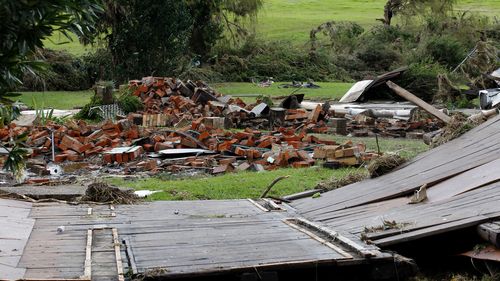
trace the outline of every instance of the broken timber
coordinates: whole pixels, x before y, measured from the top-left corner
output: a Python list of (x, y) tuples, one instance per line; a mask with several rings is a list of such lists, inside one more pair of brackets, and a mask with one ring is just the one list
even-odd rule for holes
[(449, 123), (451, 119), (449, 116), (438, 110), (436, 108), (422, 100), (408, 91), (401, 87), (391, 81), (387, 81), (386, 83), (388, 87), (400, 96), (413, 103), (420, 107), (431, 114), (438, 118), (442, 121), (446, 123)]

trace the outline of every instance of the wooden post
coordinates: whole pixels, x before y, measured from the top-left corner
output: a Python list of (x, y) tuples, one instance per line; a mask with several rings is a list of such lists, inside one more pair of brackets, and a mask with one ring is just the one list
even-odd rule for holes
[(431, 105), (422, 100), (408, 91), (401, 87), (391, 81), (387, 81), (386, 83), (388, 87), (392, 90), (398, 95), (415, 104), (429, 113), (433, 115), (439, 119), (447, 124), (450, 122), (451, 118)]

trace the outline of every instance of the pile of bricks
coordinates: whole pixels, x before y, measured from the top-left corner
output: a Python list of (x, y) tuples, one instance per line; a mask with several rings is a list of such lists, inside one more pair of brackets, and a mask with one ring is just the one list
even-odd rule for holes
[(387, 118), (374, 118), (360, 114), (353, 116), (347, 123), (346, 130), (352, 137), (360, 137), (373, 136), (375, 133), (383, 137), (400, 138), (421, 139), (425, 133), (437, 130), (444, 125), (435, 118), (420, 118), (416, 121), (410, 121)]
[(333, 166), (356, 166), (368, 162), (374, 158), (379, 156), (378, 154), (370, 152), (366, 152), (366, 146), (363, 144), (359, 144), (353, 145), (352, 141), (348, 141), (344, 143), (339, 145), (327, 145), (318, 147), (314, 149), (314, 159), (320, 159), (325, 161)]
[[(216, 92), (202, 81), (193, 82), (189, 80), (185, 82), (178, 79), (166, 77), (145, 77), (140, 80), (131, 80), (128, 86), (135, 96), (140, 98), (144, 105), (144, 110), (139, 113), (143, 115), (142, 126), (157, 127), (181, 127), (187, 123), (205, 117), (217, 117), (224, 118), (224, 128), (243, 128), (250, 127), (260, 129), (272, 129), (276, 126), (270, 123), (269, 118), (273, 109), (259, 99), (253, 104), (247, 104), (241, 99), (223, 95)], [(311, 131), (318, 132), (326, 132), (327, 126), (322, 120), (326, 112), (322, 112), (321, 105), (311, 112), (304, 109), (290, 108), (284, 108), (285, 114), (278, 126), (300, 126), (306, 123)]]
[[(173, 78), (155, 77), (146, 77), (142, 79), (130, 81), (128, 86), (136, 96), (140, 98), (144, 105), (144, 110), (124, 116), (118, 116), (119, 120), (115, 122), (108, 120), (98, 125), (88, 123), (82, 120), (69, 120), (64, 125), (52, 123), (42, 126), (19, 127), (13, 124), (0, 129), (0, 140), (7, 141), (13, 136), (29, 133), (26, 144), (32, 150), (31, 157), (35, 158), (41, 156), (59, 163), (66, 161), (75, 162), (93, 160), (109, 165), (120, 165), (126, 172), (139, 171), (176, 171), (184, 169), (201, 169), (216, 174), (238, 170), (270, 170), (282, 167), (310, 167), (319, 159), (344, 165), (358, 165), (373, 156), (362, 145), (338, 144), (332, 141), (323, 141), (307, 133), (325, 133), (329, 130), (326, 121), (328, 116), (323, 107), (318, 105), (311, 111), (299, 108), (294, 103), (295, 99), (291, 99), (289, 109), (282, 102), (282, 107), (275, 108), (259, 101), (249, 106), (241, 100), (218, 94), (202, 82), (182, 81)], [(199, 149), (200, 154), (175, 157), (178, 149)], [(243, 130), (227, 130), (235, 127), (244, 128)], [(164, 156), (167, 149), (173, 157)]]

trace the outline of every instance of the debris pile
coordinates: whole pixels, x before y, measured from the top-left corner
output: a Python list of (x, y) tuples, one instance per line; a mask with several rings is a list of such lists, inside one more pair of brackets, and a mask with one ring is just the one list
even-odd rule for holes
[(129, 87), (135, 95), (142, 100), (145, 110), (134, 116), (137, 124), (142, 118), (142, 125), (150, 127), (183, 127), (194, 121), (199, 122), (203, 118), (217, 128), (243, 128), (250, 127), (256, 129), (272, 129), (277, 126), (297, 126), (304, 125), (310, 130), (318, 133), (326, 130), (326, 123), (317, 121), (323, 120), (326, 114), (320, 107), (310, 112), (286, 102), (282, 103), (282, 107), (277, 108), (271, 107), (260, 99), (254, 104), (246, 104), (243, 100), (218, 93), (201, 81), (194, 82), (190, 80), (184, 82), (178, 79), (165, 77), (145, 77), (141, 80), (130, 80)]
[(385, 154), (379, 157), (378, 157), (372, 161), (367, 165), (367, 169), (369, 173), (371, 178), (379, 177), (392, 171), (401, 165), (406, 162), (406, 159), (401, 156), (397, 154)]
[[(10, 135), (28, 132), (27, 144), (31, 149), (31, 156), (37, 159), (53, 160), (57, 164), (65, 161), (76, 162), (83, 161), (97, 164), (97, 168), (104, 172), (119, 173), (149, 172), (156, 173), (161, 171), (176, 172), (190, 170), (202, 171), (206, 173), (218, 174), (233, 171), (252, 170), (256, 171), (277, 169), (283, 167), (309, 167), (315, 164), (317, 159), (333, 162), (339, 166), (359, 165), (376, 156), (376, 154), (367, 152), (363, 144), (353, 145), (350, 141), (340, 145), (333, 141), (326, 141), (307, 134), (306, 126), (299, 130), (282, 127), (272, 131), (262, 131), (250, 128), (242, 130), (226, 130), (221, 128), (211, 119), (204, 118), (192, 121), (190, 125), (176, 130), (165, 128), (155, 128), (145, 127), (134, 124), (134, 113), (127, 118), (113, 122), (109, 120), (99, 125), (93, 125), (81, 120), (77, 121), (69, 120), (63, 125), (49, 122), (46, 126), (20, 127), (13, 124), (1, 130), (7, 139)], [(42, 176), (52, 175), (43, 161), (36, 161), (38, 165), (29, 165), (36, 168), (35, 175)], [(117, 169), (112, 167), (122, 167)]]
[(347, 141), (340, 145), (330, 145), (320, 146), (315, 148), (313, 157), (316, 159), (321, 159), (326, 161), (324, 164), (325, 167), (337, 168), (343, 166), (356, 166), (369, 161), (379, 156), (376, 153), (366, 152), (366, 146), (362, 144), (353, 145), (352, 141)]
[(108, 184), (100, 182), (96, 182), (89, 185), (84, 195), (81, 200), (84, 201), (97, 202), (117, 204), (131, 204), (137, 202), (139, 199), (137, 195), (135, 195), (133, 190), (123, 190), (119, 188), (110, 186)]

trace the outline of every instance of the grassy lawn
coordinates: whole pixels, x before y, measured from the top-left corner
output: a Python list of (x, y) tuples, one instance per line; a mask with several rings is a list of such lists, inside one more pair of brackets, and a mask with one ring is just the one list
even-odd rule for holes
[[(305, 43), (309, 38), (309, 34), (310, 30), (327, 21), (354, 21), (366, 28), (376, 24), (381, 24), (376, 18), (383, 18), (384, 5), (388, 0), (275, 0), (265, 0), (263, 9), (259, 12), (256, 32), (264, 38), (278, 40), (286, 40), (298, 43)], [(498, 15), (500, 11), (500, 6), (497, 0), (458, 0), (456, 9), (462, 11), (471, 11), (478, 12), (491, 17)], [(397, 24), (397, 16), (395, 19)]]
[[(89, 102), (94, 92), (90, 91), (74, 91), (76, 92), (64, 91), (32, 92), (21, 92), (21, 96), (16, 98), (31, 107), (33, 107), (33, 99), (34, 97), (38, 106), (45, 105), (45, 107), (50, 107), (58, 109), (71, 109), (75, 107), (80, 107)], [(277, 86), (284, 83), (278, 82), (268, 88), (261, 88), (249, 83), (221, 83), (212, 85), (215, 89), (224, 94), (231, 95), (247, 95), (245, 94), (258, 95), (283, 96), (291, 93), (296, 89), (281, 89)], [(318, 89), (302, 89), (296, 93), (304, 93), (306, 99), (319, 100), (329, 100), (338, 99), (344, 95), (347, 90), (351, 87), (352, 83), (317, 83), (322, 87)], [(247, 102), (254, 102), (257, 97), (245, 97), (241, 98)]]
[(77, 36), (72, 33), (69, 33), (72, 40), (70, 40), (60, 33), (56, 32), (51, 36), (47, 39), (43, 40), (45, 48), (62, 51), (66, 51), (76, 56), (80, 56), (92, 50), (93, 46), (85, 46), (79, 42)]
[(33, 100), (34, 99), (38, 107), (43, 106), (47, 108), (49, 107), (57, 109), (72, 109), (75, 107), (81, 107), (89, 102), (93, 95), (93, 91), (77, 91), (73, 92), (61, 91), (50, 91), (46, 92), (21, 92), (21, 96), (17, 97), (16, 99), (24, 103), (30, 107), (34, 107)]
[(230, 173), (219, 176), (211, 176), (174, 180), (163, 180), (156, 178), (141, 179), (132, 181), (120, 179), (109, 179), (110, 183), (120, 186), (129, 187), (139, 190), (147, 189), (150, 190), (159, 190), (163, 191), (152, 195), (149, 199), (156, 200), (193, 200), (224, 199), (258, 198), (269, 184), (277, 177), (289, 175), (290, 177), (279, 182), (274, 186), (269, 195), (278, 196), (282, 196), (295, 193), (314, 188), (319, 181), (328, 179), (333, 176), (341, 176), (353, 170), (351, 169), (331, 170), (318, 167), (295, 169), (291, 168), (268, 171), (258, 173), (254, 172), (248, 172)]
[[(265, 0), (263, 9), (259, 13), (255, 29), (258, 35), (265, 39), (282, 40), (286, 40), (300, 44), (304, 44), (309, 39), (309, 31), (322, 23), (329, 21), (354, 21), (366, 28), (376, 24), (381, 24), (375, 18), (383, 18), (383, 11), (386, 0)], [(463, 11), (471, 11), (494, 17), (500, 13), (500, 6), (497, 0), (458, 0), (457, 9)], [(53, 35), (48, 39), (43, 41), (46, 47), (58, 50), (66, 50), (75, 55), (81, 55), (92, 48), (82, 46), (74, 35), (72, 42), (58, 33)]]
[[(327, 100), (340, 99), (354, 83), (326, 82), (322, 83), (320, 82), (316, 83), (322, 87), (318, 89), (309, 89), (303, 88), (296, 92), (297, 88), (279, 88), (278, 86), (282, 84), (288, 84), (292, 82), (275, 82), (272, 86), (265, 88), (258, 87), (251, 83), (224, 83), (214, 84), (213, 87), (220, 92), (227, 95), (258, 95), (281, 96), (288, 95), (293, 92), (305, 94), (305, 99), (316, 100)], [(243, 99), (247, 101), (251, 99), (245, 98)]]
[[(219, 176), (200, 176), (192, 178), (162, 180), (158, 178), (127, 180), (115, 178), (109, 179), (109, 182), (118, 186), (133, 188), (137, 190), (157, 190), (164, 191), (151, 195), (150, 200), (170, 200), (225, 199), (258, 198), (265, 188), (277, 177), (289, 175), (289, 178), (281, 181), (274, 186), (269, 195), (282, 196), (312, 189), (321, 181), (330, 179), (332, 177), (341, 177), (351, 172), (362, 171), (363, 168), (347, 168), (335, 170), (326, 169), (318, 167), (295, 169), (291, 168), (257, 173), (251, 172), (230, 173)], [(381, 139), (380, 144), (382, 151), (398, 151), (405, 157), (410, 158), (426, 150), (427, 146), (420, 140), (392, 139)], [(340, 142), (351, 139), (356, 143), (361, 142), (366, 143), (369, 149), (376, 150), (375, 140), (370, 138), (352, 138), (334, 136), (320, 135), (320, 137), (334, 139)]]

